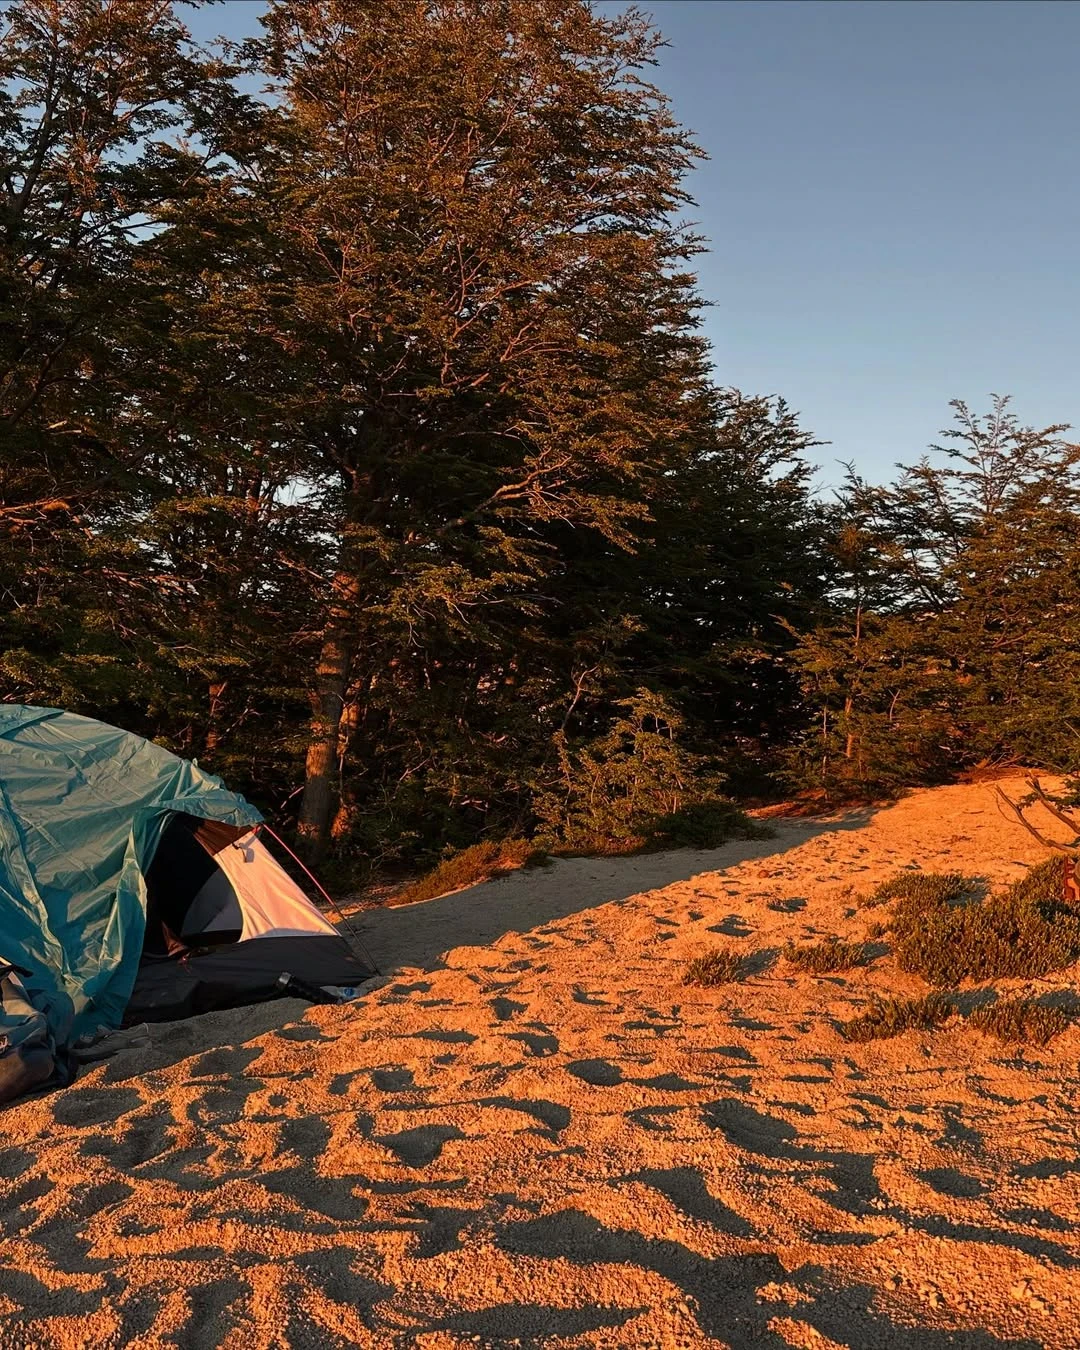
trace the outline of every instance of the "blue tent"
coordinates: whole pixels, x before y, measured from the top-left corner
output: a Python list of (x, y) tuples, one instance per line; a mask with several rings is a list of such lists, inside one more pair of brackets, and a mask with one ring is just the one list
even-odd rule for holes
[[(226, 896), (238, 915), (234, 925), (217, 923), (220, 944), (246, 936), (243, 910), (259, 903), (254, 888), (245, 882), (238, 892), (213, 863), (215, 854), (243, 837), (249, 840), (262, 817), (249, 803), (194, 765), (135, 735), (64, 711), (19, 705), (0, 705), (0, 1102), (32, 1087), (65, 1079), (65, 1048), (81, 1036), (120, 1025), (139, 975), (147, 926), (148, 873), (170, 822), (187, 821), (186, 847), (202, 858), (193, 860), (191, 899)], [(199, 1009), (199, 1002), (159, 996), (197, 978), (191, 959), (215, 947), (213, 918), (204, 920), (197, 944), (171, 939), (155, 971), (156, 1002), (166, 1016)], [(326, 965), (328, 939), (334, 943), (329, 984), (355, 983), (372, 972), (358, 969), (341, 940), (311, 906), (310, 922), (302, 915), (286, 928), (254, 925), (259, 936), (296, 935), (305, 930), (323, 939), (322, 961)], [(262, 849), (256, 858), (249, 843), (243, 857), (253, 862), (252, 877), (262, 882), (273, 868), (278, 888), (294, 886)], [(259, 946), (261, 965), (277, 968), (287, 936)], [(267, 997), (265, 977), (255, 993), (231, 974), (236, 1003)], [(199, 822), (215, 822), (217, 842), (198, 841)], [(188, 853), (170, 867), (169, 886), (186, 870)], [(218, 986), (222, 981), (222, 946), (217, 944)], [(225, 965), (235, 969), (235, 946)]]

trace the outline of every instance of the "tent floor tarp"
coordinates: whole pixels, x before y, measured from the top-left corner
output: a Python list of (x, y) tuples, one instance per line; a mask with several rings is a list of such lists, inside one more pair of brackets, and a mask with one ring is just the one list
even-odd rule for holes
[(193, 1015), (269, 1000), (288, 992), (281, 980), (284, 974), (314, 987), (355, 987), (374, 975), (371, 968), (354, 957), (338, 936), (268, 937), (264, 939), (142, 961), (125, 1014), (125, 1024), (174, 1020)]

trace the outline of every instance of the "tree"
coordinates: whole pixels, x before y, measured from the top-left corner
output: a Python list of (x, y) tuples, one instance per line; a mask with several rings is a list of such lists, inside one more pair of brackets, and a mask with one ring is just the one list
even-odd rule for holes
[[(259, 38), (215, 56), (197, 49), (163, 0), (18, 0), (1, 52), (0, 141), (5, 153), (0, 412), (7, 425), (0, 489), (0, 693), (71, 706), (145, 732), (223, 772), (271, 810), (295, 801), (307, 845), (384, 860), (534, 828), (575, 774), (605, 776), (618, 828), (638, 828), (675, 783), (680, 801), (714, 794), (721, 774), (770, 760), (799, 703), (788, 632), (819, 607), (829, 571), (803, 456), (811, 444), (786, 406), (711, 386), (690, 263), (701, 243), (677, 218), (697, 148), (645, 77), (660, 39), (638, 14), (603, 19), (583, 0), (271, 0)], [(646, 760), (656, 777), (656, 801), (635, 788)]]
[(643, 845), (656, 821), (678, 814), (680, 808), (708, 794), (708, 776), (703, 760), (681, 744), (682, 719), (672, 707), (645, 687), (617, 704), (615, 717), (605, 732), (586, 745), (572, 747), (562, 732), (556, 733), (559, 773), (552, 784), (536, 796), (536, 812), (543, 837), (560, 848), (583, 852), (628, 851)]
[(0, 583), (0, 687), (8, 696), (102, 709), (147, 697), (139, 669), (152, 655), (134, 613), (154, 586), (154, 566), (130, 527), (155, 484), (148, 460), (161, 449), (160, 428), (148, 428), (141, 412), (155, 379), (143, 353), (156, 319), (153, 297), (137, 269), (139, 251), (169, 201), (183, 194), (185, 180), (213, 149), (180, 144), (183, 136), (205, 126), (204, 113), (229, 92), (219, 65), (197, 53), (169, 6), (150, 0), (21, 0), (5, 9), (0, 40)]
[[(658, 92), (640, 78), (660, 40), (640, 16), (600, 19), (586, 3), (545, 0), (417, 4), (410, 0), (271, 0), (261, 37), (245, 45), (246, 67), (274, 83), (258, 146), (239, 145), (234, 157), (254, 163), (218, 214), (219, 236), (247, 232), (242, 294), (230, 296), (251, 341), (287, 352), (303, 370), (276, 397), (274, 453), (295, 465), (335, 551), (321, 606), (301, 828), (317, 850), (330, 834), (345, 747), (362, 763), (373, 745), (400, 737), (402, 705), (430, 704), (445, 677), (457, 708), (488, 701), (503, 680), (520, 681), (531, 630), (546, 622), (560, 539), (585, 532), (627, 548), (672, 448), (684, 440), (706, 377), (692, 281), (684, 266), (699, 244), (672, 216), (686, 199), (681, 181), (697, 152)], [(272, 404), (278, 391), (267, 368), (268, 383), (258, 393)]]
[[(821, 716), (820, 744), (826, 773), (870, 786), (933, 777), (979, 762), (1020, 760), (1068, 769), (1076, 762), (1077, 679), (1080, 675), (1080, 476), (1080, 448), (1062, 439), (1063, 426), (1024, 428), (1000, 397), (982, 419), (956, 401), (956, 425), (944, 433), (945, 445), (904, 472), (894, 486), (876, 490), (853, 478), (846, 495), (847, 539), (858, 541), (859, 580), (851, 573), (844, 607), (856, 622), (854, 643), (843, 638), (843, 622), (807, 635), (798, 654)], [(845, 739), (843, 753), (828, 749), (829, 734)]]
[(800, 695), (789, 658), (792, 626), (809, 626), (822, 612), (834, 565), (825, 552), (826, 512), (813, 495), (806, 455), (816, 444), (782, 399), (775, 402), (726, 390), (713, 392), (704, 433), (664, 481), (641, 574), (643, 631), (631, 650), (635, 669), (682, 708), (696, 741), (725, 756), (729, 768), (760, 789), (777, 751), (797, 724)]

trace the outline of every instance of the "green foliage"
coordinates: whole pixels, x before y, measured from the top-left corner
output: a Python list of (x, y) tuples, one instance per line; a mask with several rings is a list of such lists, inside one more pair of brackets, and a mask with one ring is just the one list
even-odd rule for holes
[[(679, 220), (697, 147), (647, 78), (660, 39), (641, 15), (599, 16), (582, 0), (436, 6), (271, 0), (260, 37), (228, 53), (196, 50), (169, 4), (13, 0), (0, 65), (0, 370), (0, 425), (6, 461), (0, 496), (0, 697), (68, 706), (148, 734), (223, 774), (275, 815), (298, 811), (301, 841), (331, 845), (345, 874), (536, 829), (585, 848), (708, 846), (747, 828), (720, 799), (717, 764), (731, 762), (757, 791), (798, 705), (788, 624), (808, 622), (825, 590), (824, 538), (804, 456), (813, 443), (784, 403), (713, 387), (690, 264), (702, 244)], [(667, 768), (640, 738), (611, 731), (643, 689), (664, 723), (685, 722)]]
[(737, 808), (733, 802), (721, 799), (707, 799), (680, 806), (676, 811), (655, 818), (649, 823), (646, 847), (653, 849), (717, 849), (733, 838), (752, 839), (766, 839), (774, 837), (774, 831), (768, 826), (753, 819)]
[(886, 999), (874, 998), (867, 1012), (840, 1024), (838, 1029), (845, 1040), (858, 1043), (894, 1037), (912, 1029), (932, 1031), (941, 1027), (955, 1011), (953, 1001), (941, 993), (933, 993), (920, 998), (906, 999), (890, 998)]
[(4, 7), (0, 67), (0, 439), (0, 697), (122, 714), (129, 725), (143, 723), (156, 685), (169, 683), (169, 660), (161, 662), (147, 618), (175, 597), (140, 538), (139, 518), (162, 487), (157, 469), (178, 451), (176, 409), (167, 427), (157, 426), (150, 408), (161, 373), (146, 355), (159, 330), (158, 295), (140, 264), (149, 225), (186, 189), (195, 167), (214, 159), (212, 136), (197, 151), (187, 144), (197, 109), (234, 103), (226, 67), (195, 51), (172, 8), (149, 0), (103, 5), (97, 0), (20, 0)]
[[(674, 221), (697, 149), (635, 72), (648, 65), (658, 39), (641, 19), (597, 21), (582, 3), (424, 10), (402, 0), (344, 9), (328, 0), (282, 0), (235, 64), (196, 51), (170, 5), (20, 0), (7, 6), (0, 64), (0, 319), (0, 423), (5, 455), (0, 521), (0, 696), (79, 708), (154, 734), (278, 806), (306, 773), (344, 851), (431, 850), (520, 822), (530, 806), (526, 778), (544, 762), (580, 670), (598, 670), (577, 714), (588, 727), (633, 687), (617, 667), (642, 601), (633, 550), (645, 541), (650, 503), (727, 415), (709, 390), (688, 261), (699, 245)], [(238, 76), (278, 82), (272, 103), (239, 93)]]
[(479, 843), (452, 854), (427, 874), (411, 884), (395, 896), (394, 904), (405, 904), (429, 899), (501, 876), (520, 868), (541, 865), (548, 855), (529, 840), (510, 839), (505, 841)]
[(1014, 905), (1039, 907), (1045, 911), (1058, 911), (1062, 906), (1064, 887), (1064, 857), (1059, 854), (1054, 854), (1042, 862), (1027, 869), (1024, 874), (1007, 889), (1006, 898)]
[[(277, 106), (266, 109), (255, 154), (264, 171), (252, 176), (250, 136), (236, 150), (244, 256), (224, 305), (195, 315), (244, 342), (253, 325), (274, 335), (283, 357), (253, 367), (254, 392), (275, 422), (275, 452), (299, 467), (322, 511), (328, 585), (311, 627), (318, 636), (301, 826), (317, 844), (326, 836), (342, 792), (340, 715), (343, 704), (356, 703), (355, 764), (373, 764), (387, 785), (419, 773), (435, 800), (490, 802), (516, 768), (518, 793), (560, 724), (579, 663), (577, 631), (598, 626), (593, 597), (599, 571), (627, 572), (661, 474), (684, 458), (682, 441), (708, 425), (706, 367), (688, 261), (700, 245), (677, 221), (683, 178), (699, 154), (655, 90), (635, 75), (651, 61), (658, 39), (639, 18), (600, 20), (583, 2), (419, 7), (407, 0), (343, 7), (332, 0), (273, 0), (264, 19), (265, 35), (244, 48), (250, 75), (273, 80)], [(605, 626), (613, 634), (632, 618), (625, 579), (617, 580)], [(210, 226), (233, 250), (235, 203), (225, 217), (209, 202)]]
[(1080, 914), (1063, 906), (1061, 895), (1061, 863), (1056, 857), (1032, 869), (1022, 880), (1001, 894), (957, 904), (955, 884), (943, 885), (935, 896), (932, 885), (899, 900), (891, 922), (897, 961), (902, 970), (921, 975), (928, 983), (941, 987), (966, 979), (980, 981), (1003, 977), (1036, 977), (1068, 967), (1080, 958)]
[(784, 958), (797, 968), (807, 973), (822, 974), (834, 971), (850, 969), (863, 963), (866, 957), (866, 947), (864, 943), (842, 941), (834, 936), (818, 943), (788, 944), (783, 951)]
[(967, 1020), (971, 1026), (1004, 1043), (1017, 1043), (1044, 1046), (1068, 1028), (1069, 1018), (1062, 1009), (1035, 1000), (1019, 997), (1008, 999), (1001, 999), (972, 1011)]
[(0, 61), (0, 432), (0, 698), (71, 707), (145, 733), (221, 772), (273, 814), (297, 813), (301, 841), (332, 848), (346, 870), (437, 859), (445, 848), (537, 832), (560, 850), (708, 847), (755, 830), (724, 799), (770, 791), (774, 768), (831, 795), (867, 795), (1011, 757), (1071, 768), (1080, 713), (1080, 620), (1068, 588), (1080, 571), (1080, 453), (1059, 432), (1020, 427), (1002, 400), (981, 420), (960, 404), (943, 454), (879, 489), (852, 477), (835, 508), (815, 499), (807, 457), (815, 443), (785, 403), (714, 386), (691, 266), (702, 242), (679, 221), (698, 147), (647, 78), (661, 39), (640, 14), (600, 15), (582, 0), (469, 0), (450, 6), (270, 0), (260, 36), (234, 51), (200, 52), (174, 7), (151, 0), (13, 0)]
[(743, 796), (775, 792), (776, 751), (802, 723), (797, 671), (790, 659), (793, 629), (819, 622), (835, 564), (827, 553), (828, 509), (813, 496), (807, 457), (815, 445), (784, 401), (747, 397), (733, 389), (714, 394), (710, 429), (665, 480), (650, 507), (654, 520), (636, 564), (642, 592), (635, 608), (643, 623), (628, 647), (637, 671), (649, 673), (648, 685), (678, 704), (695, 743), (720, 749), (729, 790)]
[(684, 719), (667, 700), (647, 689), (639, 689), (634, 696), (620, 701), (608, 731), (590, 740), (571, 743), (563, 731), (556, 734), (557, 772), (541, 782), (532, 804), (539, 823), (539, 837), (553, 852), (616, 854), (673, 848), (717, 848), (731, 838), (768, 838), (771, 831), (751, 820), (732, 803), (719, 795), (720, 779), (705, 757), (689, 751), (683, 746)]
[(947, 906), (957, 904), (975, 893), (979, 884), (977, 880), (958, 873), (937, 874), (911, 870), (902, 872), (882, 883), (861, 903), (864, 908), (876, 907), (895, 901), (907, 904), (914, 910), (920, 907)]
[[(620, 711), (605, 734), (573, 746), (563, 732), (557, 734), (558, 774), (554, 783), (538, 792), (533, 805), (540, 824), (540, 837), (560, 853), (631, 852), (644, 848), (655, 830), (676, 829), (686, 798), (702, 791), (704, 774), (701, 757), (685, 750), (677, 738), (683, 721), (667, 701), (646, 689), (639, 689), (634, 697), (619, 701)], [(709, 818), (714, 829), (718, 820), (715, 812)]]
[(833, 553), (838, 571), (833, 608), (822, 623), (802, 629), (795, 657), (813, 715), (789, 759), (794, 779), (838, 794), (889, 791), (910, 783), (942, 781), (962, 767), (1017, 762), (1072, 770), (1080, 760), (1074, 728), (1080, 707), (1080, 613), (1071, 596), (1080, 565), (1080, 446), (1062, 440), (1063, 426), (1023, 427), (1000, 397), (981, 419), (960, 402), (952, 404), (957, 419), (934, 454), (905, 469), (896, 483), (879, 489), (851, 475), (835, 515)]
[[(894, 1037), (912, 1029), (931, 1031), (939, 1029), (957, 1012), (954, 996), (936, 992), (919, 998), (874, 998), (867, 1012), (839, 1025), (840, 1034), (848, 1041), (861, 1042)], [(966, 1024), (1004, 1043), (1024, 1043), (1044, 1046), (1069, 1026), (1068, 1016), (1059, 1008), (1032, 999), (1018, 998), (1002, 999), (975, 1009), (965, 1019)]]
[(717, 947), (687, 962), (684, 972), (683, 984), (700, 987), (713, 987), (723, 984), (740, 980), (745, 972), (746, 966), (746, 956), (732, 947)]

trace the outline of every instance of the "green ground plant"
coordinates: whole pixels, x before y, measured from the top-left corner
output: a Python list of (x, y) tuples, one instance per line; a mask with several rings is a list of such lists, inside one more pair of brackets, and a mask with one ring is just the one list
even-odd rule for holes
[(897, 901), (891, 925), (898, 966), (939, 988), (966, 979), (978, 981), (1009, 977), (1032, 978), (1069, 967), (1080, 958), (1080, 914), (1064, 906), (1061, 894), (1061, 861), (1056, 857), (1036, 866), (1003, 893), (975, 899), (975, 885), (954, 874), (948, 877), (920, 876), (892, 889)]
[(896, 901), (910, 903), (914, 905), (955, 904), (976, 893), (978, 881), (958, 873), (935, 874), (918, 871), (904, 871), (877, 886), (861, 903), (861, 908), (874, 908)]
[(684, 984), (700, 987), (712, 987), (739, 980), (745, 971), (745, 956), (736, 949), (729, 947), (717, 947), (689, 961), (686, 966), (683, 979)]
[(968, 1019), (970, 1025), (1003, 1043), (1018, 1043), (1044, 1046), (1068, 1028), (1069, 1019), (1063, 1010), (1031, 999), (1016, 997), (997, 1001), (972, 1012)]
[(646, 848), (659, 850), (683, 848), (710, 849), (720, 847), (732, 838), (749, 839), (766, 839), (774, 837), (775, 831), (770, 827), (752, 818), (737, 808), (733, 802), (723, 799), (714, 799), (695, 802), (656, 818), (647, 829)]
[(395, 903), (406, 904), (429, 899), (501, 876), (524, 867), (541, 865), (549, 859), (545, 851), (527, 839), (511, 839), (502, 841), (479, 843), (452, 854), (427, 873), (409, 885), (395, 897)]
[(866, 945), (861, 942), (845, 942), (833, 936), (821, 942), (800, 944), (789, 943), (783, 951), (784, 958), (798, 969), (808, 973), (820, 974), (850, 969), (862, 963), (866, 957)]
[(931, 1031), (939, 1029), (956, 1010), (952, 998), (940, 993), (933, 993), (922, 997), (910, 999), (894, 998), (885, 999), (875, 998), (866, 1012), (839, 1025), (839, 1031), (845, 1040), (858, 1043), (894, 1037), (912, 1029)]

